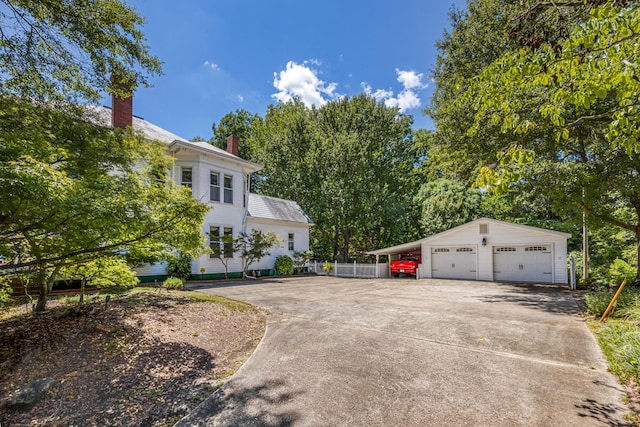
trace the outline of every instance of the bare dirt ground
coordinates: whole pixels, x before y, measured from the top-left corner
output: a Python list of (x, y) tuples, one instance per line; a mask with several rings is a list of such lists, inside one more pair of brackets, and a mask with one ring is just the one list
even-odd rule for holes
[[(0, 426), (171, 426), (193, 409), (239, 368), (254, 350), (264, 333), (266, 323), (264, 313), (250, 305), (222, 298), (194, 299), (195, 292), (155, 291), (112, 297), (107, 307), (103, 301), (95, 301), (82, 306), (55, 304), (43, 314), (33, 315), (24, 308), (15, 308), (12, 313), (0, 313)], [(56, 385), (46, 393), (45, 398), (28, 411), (9, 410), (4, 404), (20, 390), (33, 381), (45, 377), (56, 379)]]

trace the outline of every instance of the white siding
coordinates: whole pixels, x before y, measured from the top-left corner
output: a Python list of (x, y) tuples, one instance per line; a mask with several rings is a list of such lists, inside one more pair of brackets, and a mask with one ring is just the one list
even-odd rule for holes
[[(309, 226), (305, 224), (289, 222), (288, 223), (264, 220), (259, 220), (255, 218), (248, 218), (247, 229), (249, 233), (253, 229), (265, 232), (272, 231), (276, 233), (281, 241), (279, 245), (271, 251), (270, 255), (251, 265), (250, 269), (270, 269), (274, 268), (275, 260), (279, 255), (287, 255), (293, 258), (293, 253), (305, 251), (309, 249)], [(288, 233), (294, 233), (294, 251), (288, 251)]]
[(137, 268), (132, 269), (136, 272), (138, 277), (145, 276), (167, 275), (167, 263), (163, 262), (158, 262), (160, 263), (145, 264)]
[[(551, 245), (553, 249), (553, 283), (566, 284), (568, 280), (567, 275), (567, 257), (566, 252), (567, 248), (566, 237), (552, 232), (505, 223), (488, 221), (488, 233), (480, 235), (480, 223), (474, 222), (468, 224), (437, 235), (432, 239), (426, 239), (422, 244), (423, 263), (421, 269), (421, 277), (432, 277), (432, 264), (431, 255), (433, 247), (442, 247), (468, 245), (475, 245), (477, 249), (477, 280), (493, 281), (493, 247), (507, 245), (521, 245), (544, 244)], [(482, 246), (482, 238), (486, 238), (486, 246)]]

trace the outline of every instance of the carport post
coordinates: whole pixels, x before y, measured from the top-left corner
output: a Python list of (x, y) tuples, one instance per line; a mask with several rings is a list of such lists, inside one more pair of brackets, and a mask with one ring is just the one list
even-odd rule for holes
[(354, 259), (353, 270), (353, 277), (356, 278), (357, 276), (357, 267), (356, 262)]
[(379, 278), (379, 256), (380, 255), (376, 254), (376, 270), (375, 277), (378, 278)]

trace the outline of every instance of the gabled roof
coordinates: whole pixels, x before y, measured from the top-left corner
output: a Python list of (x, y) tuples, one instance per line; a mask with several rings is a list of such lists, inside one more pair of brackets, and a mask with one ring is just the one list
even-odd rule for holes
[(256, 172), (262, 169), (264, 166), (251, 162), (212, 145), (207, 142), (201, 141), (193, 142), (187, 141), (181, 140), (175, 140), (170, 143), (168, 147), (170, 151), (176, 151), (180, 148), (193, 151), (207, 155), (213, 155), (221, 158), (239, 163), (246, 167), (249, 172)]
[(461, 230), (475, 225), (481, 223), (498, 224), (511, 227), (523, 229), (540, 233), (553, 235), (558, 237), (562, 237), (566, 239), (570, 238), (571, 234), (563, 232), (519, 224), (484, 217), (478, 219), (416, 241), (368, 252), (366, 254), (379, 255), (386, 255), (392, 253), (396, 253), (407, 252), (420, 249), (422, 244), (423, 243), (438, 239), (447, 235), (452, 234)]
[[(151, 140), (158, 140), (168, 144), (177, 140), (186, 142), (187, 140), (139, 117), (133, 115), (133, 128), (136, 130), (141, 131)], [(87, 106), (87, 111), (90, 119), (100, 126), (111, 127), (112, 108), (104, 106)]]
[[(255, 172), (263, 168), (261, 165), (248, 161), (203, 141), (193, 142), (170, 132), (140, 117), (132, 116), (132, 124), (134, 129), (143, 132), (146, 137), (150, 140), (157, 140), (168, 144), (168, 148), (171, 150), (178, 147), (220, 157), (240, 163), (244, 166), (251, 172)], [(88, 118), (100, 126), (111, 127), (112, 108), (105, 106), (86, 106)]]
[(250, 193), (248, 200), (248, 217), (292, 222), (301, 223), (309, 225), (313, 225), (312, 221), (295, 201), (266, 196)]

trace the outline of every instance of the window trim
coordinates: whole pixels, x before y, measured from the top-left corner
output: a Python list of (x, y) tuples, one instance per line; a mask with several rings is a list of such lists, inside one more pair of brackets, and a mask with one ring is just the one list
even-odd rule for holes
[[(183, 186), (189, 187), (189, 188), (193, 189), (193, 167), (191, 167), (181, 166), (180, 171), (180, 184)], [(191, 181), (185, 181), (184, 178), (184, 172), (189, 171), (191, 176), (190, 177)]]
[[(209, 246), (212, 251), (209, 257), (212, 258), (216, 258), (220, 256), (222, 252), (222, 242), (220, 238), (220, 226), (214, 225), (209, 225)], [(213, 229), (217, 229), (217, 234), (215, 235), (218, 239), (213, 239), (213, 232), (212, 234)], [(215, 248), (213, 247), (217, 247), (217, 253)]]
[[(215, 202), (220, 202), (220, 172), (215, 171), (211, 170), (210, 172), (209, 189), (210, 197), (210, 201)], [(217, 185), (212, 184), (212, 179), (215, 175), (217, 178)], [(216, 200), (213, 196), (213, 190), (216, 189), (217, 191), (217, 198)]]
[[(229, 204), (233, 205), (234, 204), (233, 195), (233, 175), (229, 175), (225, 174), (223, 176), (223, 200), (225, 204)], [(230, 187), (227, 187), (227, 177), (230, 181)]]
[[(223, 254), (224, 258), (234, 258), (233, 244), (232, 240), (231, 242), (224, 242), (223, 240), (221, 248), (221, 254)], [(223, 232), (222, 236), (225, 236), (230, 235), (233, 240), (233, 227), (222, 227), (222, 232)], [(229, 233), (227, 233), (227, 230), (229, 230)]]

